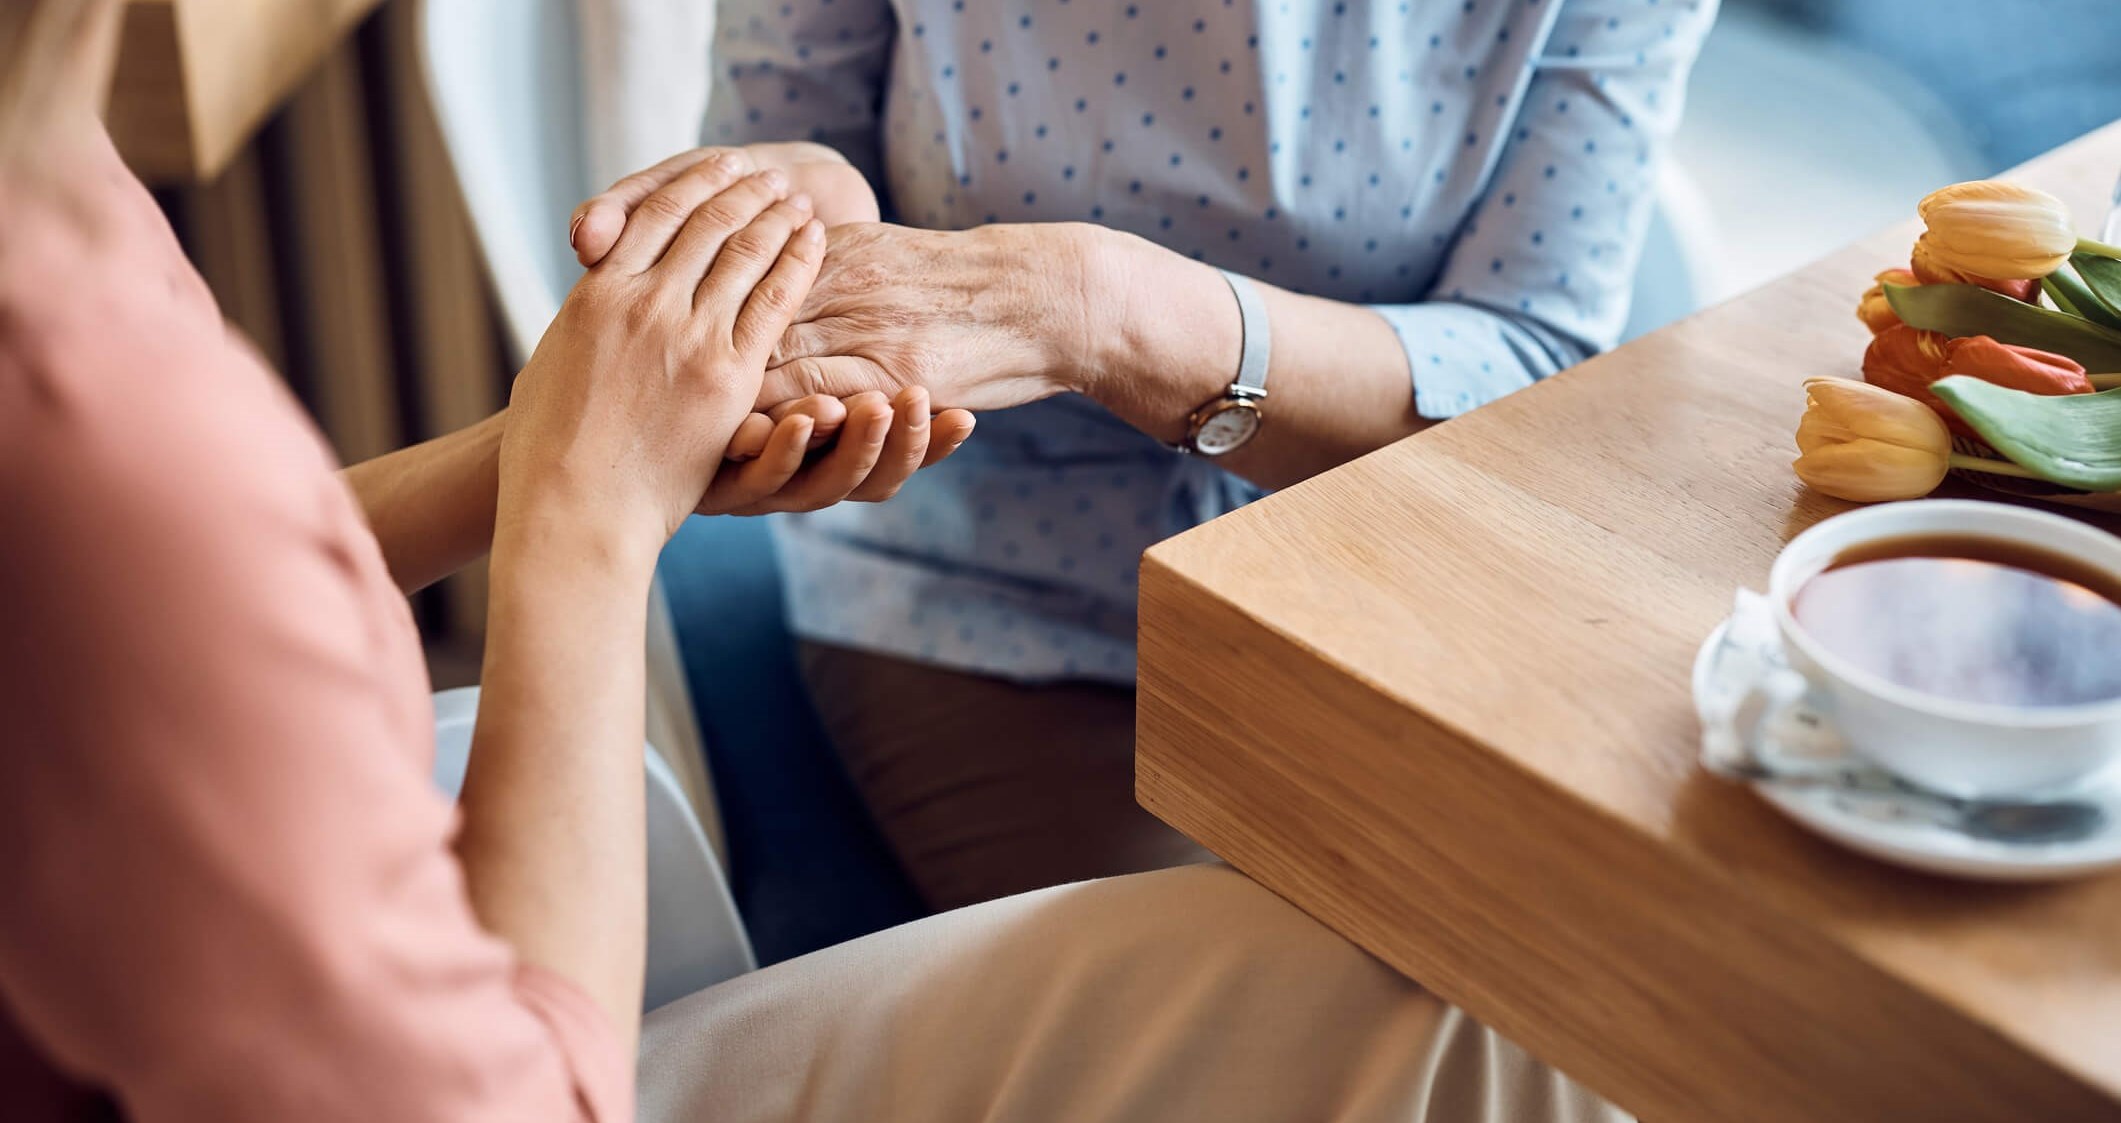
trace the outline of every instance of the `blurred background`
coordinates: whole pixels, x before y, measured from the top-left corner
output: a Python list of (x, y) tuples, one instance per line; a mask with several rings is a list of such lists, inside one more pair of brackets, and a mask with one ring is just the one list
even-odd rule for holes
[[(518, 354), (496, 311), (488, 275), (427, 97), (420, 56), (421, 0), (132, 0), (112, 112), (114, 134), (147, 178), (232, 319), (280, 369), (347, 461), (465, 425), (500, 406)], [(2121, 6), (2110, 0), (1729, 0), (1696, 73), (1637, 302), (1634, 330), (1643, 330), (1767, 280), (1887, 223), (1910, 216), (1916, 198), (1942, 183), (1992, 174), (2121, 116)], [(421, 596), (416, 607), (440, 687), (469, 682), (476, 672), (484, 605), (483, 574), (473, 571)], [(582, 129), (580, 113), (556, 114), (548, 129)], [(495, 52), (516, 40), (496, 34)]]

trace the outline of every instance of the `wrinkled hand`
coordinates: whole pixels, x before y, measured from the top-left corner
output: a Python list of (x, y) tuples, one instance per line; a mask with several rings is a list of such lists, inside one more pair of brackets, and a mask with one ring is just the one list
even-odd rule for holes
[[(693, 165), (644, 198), (615, 244), (575, 286), (514, 384), (500, 456), (501, 516), (555, 502), (571, 517), (610, 521), (614, 530), (662, 542), (708, 497), (730, 441), (749, 414), (767, 357), (813, 278), (822, 256), (823, 234), (807, 196), (788, 196), (788, 175), (776, 169), (752, 173), (749, 161), (712, 159)], [(807, 445), (812, 421), (798, 416), (775, 428), (781, 444)], [(776, 452), (770, 439), (762, 463)]]
[(892, 393), (911, 386), (925, 386), (938, 405), (976, 410), (1005, 409), (1078, 387), (1088, 372), (1090, 316), (1083, 299), (1082, 266), (1063, 225), (1000, 225), (950, 232), (869, 223), (830, 229), (826, 261), (793, 327), (783, 336), (760, 392), (762, 405), (813, 394), (843, 395), (865, 391)]
[[(814, 510), (844, 500), (874, 502), (892, 498), (916, 470), (945, 460), (971, 435), (975, 420), (965, 410), (945, 410), (930, 418), (930, 399), (924, 391), (903, 390), (893, 395), (857, 392), (777, 397), (740, 422), (724, 454), (742, 466), (725, 468), (698, 507), (699, 514), (752, 514)], [(705, 159), (725, 160), (738, 167), (778, 168), (789, 174), (793, 190), (812, 195), (820, 222), (875, 221), (876, 198), (861, 175), (828, 147), (804, 143), (693, 149), (626, 177), (576, 209), (569, 238), (583, 264), (592, 267), (616, 244), (642, 202)]]

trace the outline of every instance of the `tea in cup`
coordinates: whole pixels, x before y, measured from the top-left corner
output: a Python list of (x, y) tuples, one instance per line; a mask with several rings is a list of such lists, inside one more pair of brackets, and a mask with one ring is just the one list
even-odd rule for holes
[(2060, 515), (1996, 503), (1923, 499), (1864, 508), (1819, 523), (1788, 543), (1771, 570), (1769, 594), (1787, 661), (1809, 684), (1810, 703), (1832, 722), (1855, 753), (1919, 785), (1958, 796), (2028, 795), (2082, 781), (2121, 759), (2121, 539)]

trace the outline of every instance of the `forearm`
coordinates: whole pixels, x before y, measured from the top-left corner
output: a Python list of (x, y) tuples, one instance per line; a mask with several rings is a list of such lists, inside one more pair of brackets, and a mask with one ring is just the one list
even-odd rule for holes
[[(1192, 412), (1221, 394), (1236, 375), (1242, 341), (1241, 317), (1227, 283), (1215, 269), (1136, 237), (1094, 227), (1068, 227), (1066, 236), (1087, 241), (1080, 249), (1090, 358), (1082, 375), (1082, 390), (1127, 422), (1169, 444), (1184, 438)], [(1391, 326), (1370, 308), (1292, 293), (1258, 282), (1270, 323), (1272, 344), (1264, 422), (1256, 438), (1216, 463), (1267, 488), (1285, 487), (1410, 434), (1429, 424), (1416, 413), (1405, 349)]]
[(397, 585), (408, 594), (443, 578), (485, 553), (493, 536), (497, 482), (497, 455), (504, 426), (505, 412), (451, 434), (348, 467), (340, 473), (362, 509)]
[(631, 1054), (638, 1025), (645, 933), (645, 834), (643, 798), (645, 616), (655, 543), (597, 531), (596, 520), (542, 508), (514, 513), (496, 532), (482, 693), (473, 750), (461, 800), (463, 827), (457, 844), (472, 904), (484, 926), (510, 943), (523, 959), (556, 971), (580, 985), (607, 1010)]

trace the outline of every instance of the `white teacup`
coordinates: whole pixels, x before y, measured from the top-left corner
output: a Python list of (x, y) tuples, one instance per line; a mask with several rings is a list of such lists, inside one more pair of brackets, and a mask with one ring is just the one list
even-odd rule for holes
[(2082, 781), (2121, 759), (2121, 698), (2074, 706), (2017, 707), (1959, 701), (1912, 690), (1853, 665), (1823, 647), (1796, 622), (1791, 605), (1798, 591), (1848, 549), (1878, 540), (1928, 535), (1978, 536), (2018, 542), (2091, 564), (2121, 579), (2121, 539), (2059, 515), (2004, 504), (1961, 500), (1920, 500), (1867, 507), (1824, 520), (1793, 539), (1777, 557), (1770, 574), (1769, 595), (1788, 663), (1810, 684), (1810, 702), (1831, 721), (1856, 753), (1917, 784), (1957, 796), (2025, 795)]

